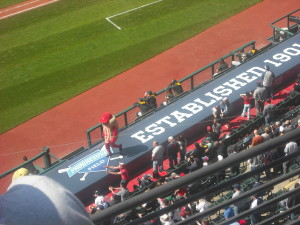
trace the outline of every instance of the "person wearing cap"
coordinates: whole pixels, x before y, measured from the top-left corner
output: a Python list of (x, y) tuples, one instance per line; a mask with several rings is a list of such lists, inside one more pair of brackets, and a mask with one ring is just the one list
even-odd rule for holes
[(94, 193), (95, 200), (94, 204), (96, 205), (97, 209), (102, 210), (108, 208), (109, 206), (108, 202), (106, 202), (104, 196), (100, 195), (100, 191), (99, 190), (95, 190)]
[(136, 115), (138, 117), (139, 117), (147, 113), (150, 109), (150, 108), (144, 98), (138, 98), (138, 102), (134, 103), (135, 108), (136, 107), (139, 107), (140, 111), (141, 112), (137, 112)]
[(263, 112), (264, 104), (264, 103), (267, 98), (267, 90), (262, 84), (259, 80), (257, 83), (257, 87), (253, 93), (253, 97), (255, 101), (256, 115), (257, 116), (261, 113)]
[(157, 104), (156, 97), (155, 93), (154, 93), (151, 91), (147, 91), (144, 96), (144, 99), (147, 104), (149, 108), (149, 110), (153, 110), (157, 108)]
[(107, 173), (114, 175), (120, 175), (121, 177), (121, 182), (119, 183), (124, 184), (125, 184), (125, 186), (127, 185), (129, 181), (129, 177), (128, 172), (126, 168), (124, 163), (121, 162), (120, 161), (118, 166), (104, 166), (104, 168), (117, 169), (119, 170), (119, 172), (109, 171), (107, 169)]
[(228, 65), (223, 58), (220, 60), (220, 63), (217, 69), (216, 75), (217, 74), (218, 74), (226, 70), (227, 68), (228, 70)]
[(265, 125), (269, 125), (274, 119), (274, 112), (275, 108), (274, 104), (271, 104), (271, 100), (269, 99), (267, 99), (267, 105), (264, 106), (263, 114), (265, 119)]
[(275, 78), (275, 75), (274, 74), (270, 69), (269, 65), (265, 65), (264, 67), (266, 71), (265, 72), (264, 74), (263, 72), (262, 79), (262, 83), (265, 88), (266, 88), (267, 92), (267, 98), (271, 98), (274, 99), (273, 90), (273, 82)]
[(118, 132), (119, 134), (118, 127), (119, 129), (118, 123), (115, 116), (108, 112), (104, 112), (106, 113), (103, 113), (100, 119), (100, 121), (102, 124), (102, 126), (103, 130), (102, 135), (104, 138), (105, 145), (107, 152), (109, 156), (112, 154), (110, 150), (111, 147), (119, 148), (119, 151), (123, 150), (122, 149), (122, 144), (118, 145), (114, 142), (116, 142), (118, 138)]
[(172, 169), (175, 167), (173, 166), (178, 164), (177, 157), (179, 150), (180, 152), (179, 145), (171, 135), (168, 139), (167, 152), (168, 157), (169, 161), (170, 168)]
[(169, 86), (169, 87), (173, 92), (175, 96), (176, 97), (183, 93), (184, 92), (182, 87), (181, 84), (182, 83), (180, 83), (176, 80), (174, 79)]
[(28, 176), (29, 174), (29, 173), (28, 169), (24, 168), (19, 168), (19, 169), (15, 171), (12, 177), (12, 181), (14, 181), (19, 178), (23, 176)]

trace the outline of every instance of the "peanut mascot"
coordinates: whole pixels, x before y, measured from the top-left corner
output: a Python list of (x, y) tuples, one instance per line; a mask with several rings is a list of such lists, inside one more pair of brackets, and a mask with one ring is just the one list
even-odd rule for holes
[(107, 151), (109, 156), (112, 154), (110, 150), (110, 146), (111, 147), (119, 148), (120, 152), (122, 149), (122, 144), (118, 145), (114, 143), (117, 141), (118, 135), (118, 123), (115, 116), (108, 112), (104, 112), (106, 113), (103, 113), (100, 119), (100, 121), (102, 124), (103, 129), (102, 136), (104, 137), (105, 145)]

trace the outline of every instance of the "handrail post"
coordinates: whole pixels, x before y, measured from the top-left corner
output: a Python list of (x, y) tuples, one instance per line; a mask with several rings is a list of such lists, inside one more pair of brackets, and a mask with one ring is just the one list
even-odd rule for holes
[(191, 79), (191, 90), (195, 89), (194, 88), (194, 76), (192, 76)]
[(43, 158), (44, 160), (44, 164), (46, 169), (50, 168), (51, 166), (50, 153), (49, 155), (50, 150), (49, 147), (45, 146), (42, 150), (44, 154)]
[(128, 124), (127, 112), (126, 112), (122, 115), (124, 115), (124, 123), (126, 127)]
[(211, 80), (212, 79), (214, 79), (214, 72), (215, 74), (214, 69), (214, 65), (216, 64), (213, 64), (211, 68), (212, 68)]

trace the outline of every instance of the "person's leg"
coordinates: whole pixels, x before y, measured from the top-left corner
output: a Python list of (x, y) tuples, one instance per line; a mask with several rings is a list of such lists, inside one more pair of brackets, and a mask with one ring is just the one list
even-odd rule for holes
[(260, 109), (259, 102), (257, 101), (255, 101), (256, 115), (257, 116), (258, 116), (260, 112), (259, 109)]
[(158, 171), (158, 161), (157, 160), (153, 160), (153, 173), (157, 173)]
[(247, 104), (244, 104), (243, 110), (241, 116), (244, 117), (245, 117), (246, 110), (247, 108)]
[(174, 168), (172, 156), (170, 154), (168, 157), (169, 162), (169, 166), (172, 170)]
[(110, 150), (110, 143), (105, 143), (105, 145), (108, 155), (111, 155), (112, 154)]
[(249, 120), (251, 116), (250, 113), (250, 108), (251, 108), (250, 104), (247, 104), (246, 107), (247, 112), (247, 116), (248, 120)]

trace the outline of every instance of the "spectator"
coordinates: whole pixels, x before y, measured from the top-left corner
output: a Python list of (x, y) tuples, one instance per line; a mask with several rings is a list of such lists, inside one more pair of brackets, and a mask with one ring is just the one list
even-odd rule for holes
[(102, 210), (110, 207), (110, 206), (106, 200), (105, 202), (104, 196), (100, 195), (100, 191), (98, 190), (97, 189), (94, 193), (95, 200), (94, 204), (95, 204), (97, 209), (100, 210)]
[[(124, 183), (121, 183), (119, 188), (115, 188), (111, 186), (110, 185), (109, 189), (113, 195), (119, 196), (121, 199), (121, 201), (123, 201), (127, 198), (129, 197), (129, 192)], [(116, 194), (115, 190), (119, 190)]]
[(236, 61), (232, 61), (232, 65), (235, 66), (237, 66), (241, 64), (246, 58), (246, 54), (244, 53), (244, 49), (239, 50), (236, 54), (235, 52), (235, 56), (239, 59)]
[(251, 94), (250, 92), (246, 92), (246, 94), (240, 94), (240, 95), (244, 100), (244, 104), (243, 111), (241, 115), (243, 117), (245, 117), (246, 111), (247, 113), (247, 119), (249, 120), (251, 118), (250, 111), (251, 107), (251, 103), (253, 99)]
[[(297, 195), (289, 197), (287, 201), (287, 207), (290, 208), (294, 207), (295, 206), (300, 204), (300, 192), (298, 191)], [(298, 210), (293, 213), (292, 212), (291, 219), (293, 220), (298, 218), (300, 214), (300, 210), (298, 208)], [(295, 183), (294, 188), (294, 189), (297, 188), (299, 189), (300, 185), (299, 183)]]
[(177, 155), (179, 151), (179, 145), (171, 135), (168, 139), (167, 151), (169, 162), (170, 168), (173, 169), (175, 164), (176, 166), (178, 163), (177, 159)]
[(199, 169), (202, 168), (203, 164), (202, 159), (196, 158), (188, 158), (188, 166), (187, 168), (189, 172), (190, 173)]
[(212, 131), (217, 134), (218, 139), (219, 141), (219, 138), (222, 132), (222, 126), (219, 121), (218, 119), (214, 119), (212, 127)]
[(136, 116), (139, 117), (147, 113), (149, 110), (150, 109), (148, 105), (144, 99), (142, 98), (137, 99), (140, 100), (136, 103), (134, 103), (134, 106), (139, 107), (141, 111), (136, 113)]
[[(39, 172), (35, 167), (32, 162), (28, 162), (25, 166), (24, 164), (24, 168), (26, 168), (29, 172), (31, 174), (39, 174)], [(25, 162), (29, 161), (28, 160), (27, 156), (23, 156), (24, 163)]]
[(297, 79), (294, 85), (293, 90), (295, 92), (300, 93), (300, 80), (298, 79)]
[(102, 135), (104, 138), (105, 145), (107, 152), (109, 156), (112, 154), (110, 150), (112, 146), (113, 147), (119, 148), (119, 151), (123, 150), (122, 149), (122, 144), (118, 145), (115, 143), (117, 140), (119, 131), (118, 130), (119, 126), (115, 116), (108, 112), (104, 112), (106, 113), (103, 113), (100, 119), (100, 121), (102, 124), (102, 126), (103, 130)]
[(228, 117), (229, 111), (229, 102), (227, 97), (223, 99), (220, 104), (221, 116), (221, 118), (225, 118)]
[(151, 91), (147, 91), (144, 96), (144, 98), (149, 108), (149, 110), (153, 110), (157, 108), (157, 104), (156, 97), (155, 93), (154, 93)]
[(185, 157), (187, 149), (187, 142), (186, 138), (184, 138), (181, 134), (178, 139), (178, 141), (180, 152), (179, 151), (180, 155), (180, 160), (181, 162), (185, 160)]
[(175, 95), (173, 93), (171, 88), (167, 88), (166, 91), (166, 98), (165, 96), (167, 103), (168, 103), (172, 102), (175, 98)]
[(227, 68), (228, 70), (228, 64), (224, 61), (223, 57), (220, 61), (220, 65), (218, 66), (216, 74), (218, 74), (226, 70)]
[(262, 77), (263, 82), (263, 86), (265, 87), (267, 91), (267, 95), (266, 98), (270, 98), (274, 99), (273, 90), (273, 82), (275, 78), (275, 75), (274, 74), (270, 69), (269, 65), (265, 65), (265, 68), (266, 70)]
[[(237, 202), (233, 205), (234, 216), (235, 214), (235, 216), (245, 208), (244, 201), (245, 200), (241, 200)], [(243, 193), (245, 192), (240, 189), (240, 185), (239, 184), (235, 184), (231, 187), (233, 187), (234, 193), (232, 196), (232, 198), (233, 198), (237, 197)]]
[(257, 54), (257, 48), (256, 50), (255, 45), (251, 45), (251, 49), (247, 54), (247, 58), (249, 58)]
[(204, 199), (199, 199), (198, 203), (196, 205), (196, 209), (199, 213), (203, 213), (202, 212), (209, 208), (209, 202), (208, 202)]
[(0, 196), (0, 210), (1, 208), (0, 224), (7, 224), (12, 225), (14, 224), (31, 225), (83, 225), (81, 224), (90, 225), (94, 224), (90, 219), (88, 214), (81, 202), (68, 190), (60, 184), (46, 176), (38, 176), (30, 175), (28, 176), (21, 177), (13, 182), (5, 193)]
[(279, 136), (280, 132), (280, 128), (281, 124), (280, 121), (276, 121), (275, 124), (270, 126), (270, 127), (272, 131), (273, 136), (275, 137)]
[[(286, 156), (299, 150), (298, 147), (297, 143), (293, 141), (289, 141), (291, 142), (287, 143), (284, 149), (284, 152)], [(300, 156), (296, 157), (296, 159), (292, 159), (284, 162), (283, 165), (283, 172), (285, 175), (288, 171), (289, 166), (294, 162), (299, 163), (300, 161)]]
[(218, 106), (213, 107), (212, 110), (213, 115), (214, 119), (219, 120), (221, 119), (221, 111), (220, 106), (216, 105)]
[(254, 101), (255, 99), (256, 116), (263, 112), (264, 107), (264, 103), (267, 98), (267, 92), (266, 88), (262, 86), (261, 82), (257, 82), (257, 87), (254, 92), (253, 95)]
[[(263, 202), (262, 198), (257, 196), (258, 195), (255, 195), (251, 196), (252, 203), (251, 201), (250, 209), (253, 209)], [(257, 212), (253, 213), (250, 215), (251, 225), (254, 225), (258, 223), (259, 221), (260, 223), (261, 215), (260, 211)]]
[(267, 99), (267, 105), (264, 106), (263, 114), (265, 119), (265, 125), (269, 125), (274, 119), (274, 111), (275, 107), (274, 104), (271, 104), (271, 100), (269, 99)]
[(176, 80), (172, 80), (171, 85), (170, 83), (169, 87), (173, 92), (175, 96), (176, 97), (183, 93), (184, 92), (182, 87), (180, 83)]
[(251, 147), (255, 146), (264, 142), (264, 138), (260, 135), (259, 134), (258, 130), (256, 128), (253, 132), (254, 136), (252, 139)]
[(153, 177), (156, 177), (158, 175), (158, 171), (162, 172), (164, 170), (163, 167), (164, 151), (165, 151), (163, 146), (161, 144), (160, 146), (157, 140), (153, 141), (153, 147), (154, 147), (152, 151), (153, 170)]
[(227, 221), (228, 220), (233, 217), (235, 216), (234, 213), (232, 206), (228, 206), (225, 210), (224, 213), (224, 217)]
[(195, 148), (187, 154), (188, 159), (189, 158), (191, 157), (201, 159), (203, 156), (204, 158), (205, 152), (205, 148), (202, 143), (200, 144), (196, 142), (195, 141), (194, 146)]
[(215, 132), (213, 130), (211, 126), (207, 126), (207, 131), (208, 133), (206, 137), (207, 139), (208, 137), (212, 139), (212, 141), (218, 141), (219, 139), (219, 135)]
[(120, 185), (123, 184), (124, 184), (126, 187), (129, 181), (129, 177), (127, 169), (125, 168), (125, 164), (121, 162), (120, 161), (118, 166), (105, 166), (103, 167), (113, 169), (117, 169), (120, 171), (118, 172), (108, 171), (107, 169), (107, 173), (115, 175), (119, 175), (121, 176), (121, 180)]

